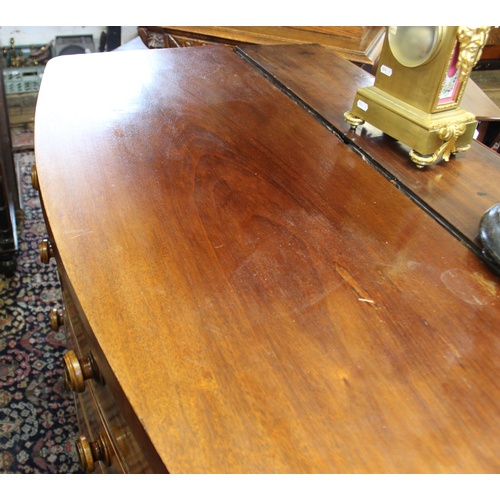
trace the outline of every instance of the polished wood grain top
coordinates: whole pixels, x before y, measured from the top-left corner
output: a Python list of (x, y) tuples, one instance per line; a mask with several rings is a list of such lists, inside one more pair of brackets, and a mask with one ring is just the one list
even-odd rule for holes
[[(485, 211), (500, 201), (500, 156), (480, 143), (474, 141), (469, 151), (458, 155), (447, 163), (442, 161), (424, 170), (417, 169), (408, 156), (409, 148), (367, 123), (352, 131), (344, 119), (344, 112), (351, 109), (357, 89), (373, 85), (374, 76), (319, 45), (297, 46), (245, 46), (239, 48), (240, 53), (268, 75), (279, 86), (310, 110), (321, 121), (355, 149), (424, 209), (480, 256), (481, 250), (476, 239), (480, 220)], [(467, 111), (479, 113), (485, 111), (484, 100), (478, 103), (472, 83), (472, 95), (465, 100), (465, 104), (474, 102), (478, 107)]]
[(40, 192), (54, 243), (79, 303), (125, 397), (166, 468), (171, 473), (286, 472), (318, 473), (379, 472), (500, 472), (500, 402), (498, 329), (500, 281), (475, 255), (347, 145), (228, 47), (211, 47), (106, 53), (54, 58), (48, 63), (40, 91), (36, 114), (35, 145)]

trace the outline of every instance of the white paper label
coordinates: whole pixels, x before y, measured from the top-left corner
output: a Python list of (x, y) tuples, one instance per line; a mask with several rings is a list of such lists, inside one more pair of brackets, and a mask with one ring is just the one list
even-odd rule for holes
[(357, 103), (357, 107), (358, 107), (364, 111), (367, 111), (368, 107), (368, 104), (361, 100), (358, 100)]
[(392, 74), (392, 68), (389, 67), (385, 65), (382, 65), (380, 69), (381, 73), (385, 75), (390, 77)]

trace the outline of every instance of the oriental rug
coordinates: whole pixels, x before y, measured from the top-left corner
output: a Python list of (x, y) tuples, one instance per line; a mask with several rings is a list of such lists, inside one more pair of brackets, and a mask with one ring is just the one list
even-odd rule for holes
[(15, 160), (22, 203), (22, 211), (18, 215), (18, 231), (19, 249), (16, 257), (17, 267), (14, 275), (10, 279), (0, 274), (0, 474), (80, 473), (74, 442), (78, 434), (73, 395), (64, 389), (62, 378), (63, 371), (62, 356), (66, 352), (64, 328), (54, 333), (50, 327), (49, 314), (52, 307), (61, 306), (61, 293), (55, 264), (42, 265), (39, 258), (39, 241), (47, 235), (37, 191), (32, 188), (30, 173), (34, 158), (33, 152), (23, 152), (15, 155)]

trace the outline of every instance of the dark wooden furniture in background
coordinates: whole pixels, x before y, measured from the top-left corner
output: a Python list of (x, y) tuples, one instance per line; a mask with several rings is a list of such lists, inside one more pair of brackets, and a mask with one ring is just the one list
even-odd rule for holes
[[(500, 27), (491, 27), (488, 38), (487, 45), (484, 47), (481, 59), (473, 72), (471, 77), (481, 88), (488, 97), (500, 107)], [(493, 123), (487, 120), (481, 124), (480, 129), (482, 136), (481, 140), (495, 151), (500, 152), (500, 122), (498, 119)]]
[(481, 67), (485, 68), (500, 69), (500, 26), (492, 26), (489, 34), (487, 42), (483, 50), (480, 63)]
[(500, 109), (496, 103), (480, 88), (474, 80), (470, 79), (468, 83), (462, 99), (461, 106), (462, 108), (472, 112), (476, 117), (479, 123), (477, 128), (478, 132), (477, 140), (485, 144), (489, 147), (493, 146), (491, 138), (491, 130), (500, 130)]
[[(309, 82), (325, 103), (319, 112), (308, 107), (307, 88), (297, 89), (303, 74), (290, 60), (312, 49), (301, 46), (282, 50), (272, 78), (267, 67), (271, 56), (261, 48), (241, 51), (253, 64), (221, 45), (172, 50), (132, 51), (54, 58), (47, 66), (38, 101), (34, 182), (39, 188), (49, 233), (41, 248), (42, 261), (57, 263), (65, 301), (52, 317), (56, 329), (63, 321), (72, 351), (66, 356), (68, 386), (78, 391), (78, 410), (84, 435), (78, 441), (86, 470), (126, 472), (239, 473), (500, 473), (500, 385), (498, 380), (500, 279), (465, 244), (408, 193), (419, 182), (433, 202), (445, 198), (435, 211), (461, 198), (460, 173), (493, 155), (481, 145), (448, 165), (419, 172), (404, 164), (402, 151), (387, 138), (366, 127), (355, 137), (340, 125), (345, 102), (353, 98), (356, 86), (367, 77), (334, 53), (326, 68), (321, 53), (308, 56)], [(489, 194), (495, 179), (486, 176), (477, 189)], [(390, 183), (383, 173), (394, 172)]]
[(384, 27), (376, 26), (362, 27), (358, 26), (191, 26), (141, 26), (138, 30), (142, 40), (149, 48), (167, 48), (182, 47), (221, 43), (232, 47), (243, 44), (252, 44), (263, 45), (316, 43), (331, 49), (342, 56), (357, 64), (371, 66), (375, 64), (378, 58), (381, 48), (385, 31)]
[(19, 203), (10, 132), (10, 128), (5, 89), (2, 75), (2, 63), (0, 60), (0, 272), (10, 277), (14, 273), (16, 266), (15, 254), (17, 250), (17, 238), (16, 219), (15, 210), (19, 207)]

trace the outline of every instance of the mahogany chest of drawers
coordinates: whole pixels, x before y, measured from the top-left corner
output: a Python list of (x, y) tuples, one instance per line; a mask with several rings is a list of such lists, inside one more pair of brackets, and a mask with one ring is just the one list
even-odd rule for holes
[[(62, 324), (68, 335), (67, 386), (76, 393), (81, 431), (78, 446), (85, 470), (98, 472), (215, 473), (481, 473), (500, 472), (499, 279), (457, 233), (467, 234), (467, 226), (454, 232), (407, 193), (415, 174), (394, 178), (374, 167), (377, 149), (363, 157), (357, 149), (363, 140), (335, 130), (315, 114), (306, 91), (321, 81), (309, 82), (300, 99), (290, 97), (301, 81), (276, 86), (269, 68), (266, 75), (226, 46), (167, 49), (56, 57), (47, 65), (38, 100), (35, 124), (36, 171), (49, 239), (42, 244), (42, 259), (58, 267), (65, 303), (52, 315), (55, 328)], [(423, 172), (419, 195), (433, 208), (441, 197)], [(331, 93), (349, 101), (340, 66)], [(466, 155), (440, 171), (464, 170)], [(388, 143), (384, 154), (397, 156), (397, 147)]]

